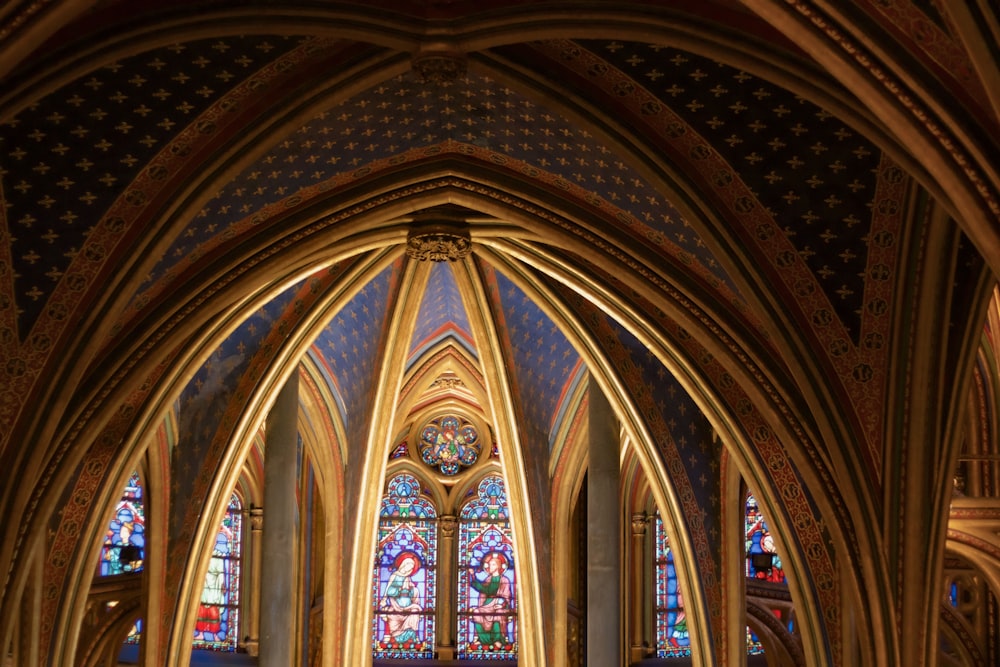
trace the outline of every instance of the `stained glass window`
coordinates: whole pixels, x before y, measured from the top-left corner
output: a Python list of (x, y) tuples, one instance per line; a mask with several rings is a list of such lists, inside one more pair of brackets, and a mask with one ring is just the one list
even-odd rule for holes
[(481, 445), (478, 432), (469, 421), (454, 415), (446, 415), (434, 419), (427, 423), (421, 431), (420, 450), (422, 459), (426, 464), (438, 468), (444, 475), (455, 475), (464, 467), (470, 466), (477, 461), (481, 450)]
[(193, 644), (194, 648), (204, 648), (222, 651), (235, 651), (238, 643), (240, 560), (241, 550), (242, 506), (239, 497), (234, 493), (215, 539), (196, 620)]
[(107, 528), (100, 558), (99, 575), (104, 576), (140, 571), (143, 564), (145, 544), (144, 525), (143, 492), (138, 473), (134, 471), (128, 481)]
[(125, 641), (130, 644), (138, 644), (141, 633), (142, 621), (141, 619), (137, 619), (130, 630), (128, 635)]
[[(124, 641), (125, 644), (138, 645), (140, 640), (142, 623), (141, 619), (137, 619), (133, 624), (129, 632)], [(110, 610), (118, 606), (119, 602), (118, 600), (114, 600), (107, 603), (106, 608)]]
[(657, 657), (663, 658), (686, 657), (691, 655), (691, 646), (683, 598), (674, 561), (674, 553), (670, 545), (662, 520), (658, 512), (655, 516), (655, 579), (656, 601), (656, 635)]
[(517, 654), (516, 615), (516, 573), (507, 499), (503, 480), (498, 476), (488, 476), (479, 483), (476, 495), (462, 507), (459, 524), (458, 555), (458, 658), (463, 659), (492, 659), (515, 658)]
[(390, 479), (381, 504), (372, 593), (375, 612), (372, 627), (373, 654), (375, 658), (433, 659), (435, 640), (435, 624), (437, 536), (435, 506), (421, 491), (421, 485), (416, 477), (408, 473), (400, 473)]
[[(746, 562), (746, 577), (776, 583), (787, 583), (781, 559), (777, 551), (766, 521), (754, 496), (748, 493), (745, 508)], [(747, 627), (747, 654), (764, 654), (764, 648), (759, 638)]]
[(758, 636), (753, 632), (748, 625), (746, 629), (747, 641), (747, 651), (748, 655), (759, 655), (764, 654), (764, 647)]
[(402, 441), (394, 448), (389, 457), (390, 461), (395, 459), (402, 458), (408, 456), (409, 452), (409, 447), (407, 441)]
[(781, 557), (776, 550), (773, 539), (763, 515), (760, 511), (756, 499), (752, 494), (748, 494), (746, 502), (745, 517), (746, 551), (746, 577), (778, 583), (786, 583)]

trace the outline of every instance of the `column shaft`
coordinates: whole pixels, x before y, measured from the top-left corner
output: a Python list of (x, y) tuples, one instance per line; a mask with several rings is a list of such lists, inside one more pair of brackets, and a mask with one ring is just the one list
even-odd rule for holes
[(589, 393), (588, 427), (589, 433), (589, 460), (587, 478), (587, 531), (588, 537), (587, 560), (587, 664), (613, 667), (622, 664), (621, 587), (621, 513), (619, 505), (619, 450), (620, 436), (618, 423), (607, 399), (595, 383), (591, 382)]
[(457, 556), (454, 537), (457, 524), (456, 516), (445, 515), (438, 518), (439, 533), (438, 568), (438, 600), (437, 604), (438, 616), (438, 657), (442, 660), (453, 660), (456, 648), (454, 632), (455, 620), (454, 608), (451, 602), (454, 598), (455, 565), (457, 561)]
[(629, 572), (630, 589), (630, 612), (629, 623), (631, 630), (631, 636), (630, 659), (634, 661), (645, 657), (646, 644), (644, 635), (645, 623), (644, 613), (647, 606), (644, 571), (646, 544), (646, 538), (648, 519), (644, 513), (637, 513), (632, 515), (632, 523), (631, 564)]
[(297, 510), (296, 501), (297, 461), (298, 370), (295, 370), (281, 390), (273, 407), (267, 418), (265, 441), (264, 509), (265, 515), (262, 539), (263, 560), (261, 564), (260, 642), (259, 667), (288, 667), (296, 662), (293, 640), (296, 614), (294, 603)]
[(263, 558), (263, 508), (251, 506), (248, 511), (250, 534), (248, 554), (249, 564), (249, 582), (255, 594), (247, 597), (247, 607), (245, 611), (247, 621), (245, 632), (247, 638), (244, 643), (248, 655), (259, 656), (260, 599), (261, 581), (261, 565)]

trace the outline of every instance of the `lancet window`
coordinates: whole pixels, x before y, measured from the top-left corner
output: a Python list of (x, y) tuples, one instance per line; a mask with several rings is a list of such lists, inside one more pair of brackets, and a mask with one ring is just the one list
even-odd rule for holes
[(194, 648), (202, 648), (224, 651), (236, 651), (238, 640), (242, 534), (242, 502), (234, 492), (215, 539), (197, 614), (193, 644)]
[[(745, 524), (746, 576), (754, 580), (782, 584), (787, 583), (781, 558), (776, 549), (773, 538), (763, 514), (760, 510), (757, 500), (752, 493), (747, 493), (745, 504)], [(764, 654), (764, 648), (760, 639), (748, 626), (747, 631), (747, 644), (748, 654)]]
[(764, 516), (760, 510), (756, 498), (751, 494), (747, 494), (745, 506), (746, 563), (746, 577), (777, 583), (786, 583), (785, 574), (781, 558), (776, 549), (774, 541)]
[(99, 576), (106, 576), (141, 571), (145, 554), (145, 524), (143, 498), (143, 489), (138, 472), (133, 472), (129, 477), (106, 530), (99, 563)]
[[(238, 495), (233, 493), (213, 545), (213, 549), (200, 601), (192, 645), (196, 648), (235, 652), (238, 643), (242, 534), (242, 504)], [(100, 558), (99, 575), (104, 576), (142, 571), (145, 554), (145, 520), (142, 483), (137, 472), (133, 472), (126, 484), (106, 531)], [(137, 620), (125, 640), (125, 644), (139, 644), (143, 621)]]
[(437, 553), (437, 513), (433, 504), (422, 492), (422, 485), (415, 476), (404, 472), (391, 477), (381, 504), (373, 582), (374, 615), (373, 620), (373, 653), (375, 658), (433, 658), (435, 641), (436, 569)]
[(459, 620), (458, 653), (460, 658), (484, 659), (514, 658), (517, 654), (516, 617), (516, 572), (506, 492), (503, 481), (499, 476), (493, 475), (485, 478), (479, 483), (475, 497), (463, 506), (459, 526), (458, 563), (458, 616)]
[(376, 661), (447, 659), (490, 661), (516, 659), (518, 651), (516, 587), (516, 568), (506, 488), (494, 455), (479, 455), (497, 451), (488, 429), (466, 416), (450, 410), (427, 415), (412, 421), (405, 438), (393, 447), (388, 457), (387, 481), (381, 504), (371, 590), (373, 608), (371, 634), (373, 657)]
[(663, 658), (686, 657), (691, 655), (691, 646), (683, 597), (674, 560), (674, 555), (661, 516), (657, 513), (654, 520), (655, 557), (654, 564), (655, 568), (656, 634), (657, 656)]

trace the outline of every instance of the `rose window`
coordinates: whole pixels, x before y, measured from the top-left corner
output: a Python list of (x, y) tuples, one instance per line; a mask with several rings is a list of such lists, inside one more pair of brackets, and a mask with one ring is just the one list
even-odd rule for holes
[(420, 442), (421, 458), (427, 465), (438, 468), (444, 475), (455, 475), (464, 467), (472, 466), (478, 459), (482, 447), (477, 430), (469, 421), (453, 415), (446, 415), (432, 420), (424, 426), (421, 433)]

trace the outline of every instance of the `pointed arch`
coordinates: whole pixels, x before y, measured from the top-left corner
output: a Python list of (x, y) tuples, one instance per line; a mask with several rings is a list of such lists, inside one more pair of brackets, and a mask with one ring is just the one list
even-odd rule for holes
[(457, 653), (460, 658), (477, 659), (491, 659), (516, 658), (518, 641), (517, 604), (517, 569), (505, 483), (500, 474), (490, 474), (479, 480), (474, 493), (461, 507), (458, 524), (458, 569), (457, 602), (458, 632)]
[[(394, 243), (401, 243), (404, 237), (403, 230), (394, 220), (386, 221), (376, 215), (374, 210), (356, 214), (347, 225), (353, 230), (354, 235), (351, 239), (351, 247), (355, 249), (371, 247), (367, 244)], [(565, 266), (564, 262), (529, 244), (506, 243), (500, 232), (496, 230), (484, 229), (484, 235), (477, 238), (480, 243), (494, 245), (512, 256), (529, 257), (531, 262), (545, 267), (545, 270), (558, 274)], [(287, 248), (289, 264), (285, 264), (282, 271), (291, 271), (298, 275), (302, 272), (315, 269), (319, 251), (323, 249), (322, 245), (314, 245), (308, 243), (301, 247)], [(305, 342), (309, 337), (307, 329), (318, 326), (322, 316), (311, 312), (301, 329), (297, 329), (289, 339), (275, 353), (275, 358), (279, 360), (279, 364), (286, 363), (288, 358), (295, 353), (296, 346), (309, 345)], [(554, 235), (550, 241), (567, 241), (566, 246), (593, 260), (599, 254), (585, 245), (583, 238), (576, 238), (562, 230), (553, 229), (549, 230)], [(267, 387), (272, 380), (272, 374), (279, 373), (276, 366), (272, 366), (260, 377), (260, 384), (254, 393), (254, 398), (247, 402), (247, 412), (259, 411), (267, 395)], [(636, 322), (636, 328), (642, 328), (645, 335), (649, 335), (650, 343), (665, 358), (675, 353), (676, 349), (668, 351), (661, 348), (666, 344), (661, 340), (669, 337), (657, 335), (663, 332), (653, 321)], [(432, 196), (425, 190), (418, 195), (414, 194), (412, 200), (407, 200), (406, 206), (422, 206), (436, 200), (437, 197), (452, 197), (455, 193), (451, 188), (455, 181), (450, 181), (442, 185), (442, 190), (434, 191)], [(253, 265), (253, 269), (261, 272), (255, 276), (266, 276), (279, 269), (278, 257), (283, 253), (277, 252), (257, 264)], [(505, 211), (519, 221), (526, 221), (530, 216), (523, 211), (507, 210), (495, 201), (490, 204), (490, 210)], [(578, 275), (568, 282), (582, 291), (588, 292), (591, 288), (584, 283)], [(711, 348), (713, 352), (719, 352), (723, 356), (729, 356), (733, 351), (721, 343)], [(487, 199), (480, 194), (470, 194), (466, 192), (468, 203), (481, 203)], [(657, 486), (664, 484), (667, 477), (661, 467), (654, 476), (657, 481)], [(395, 246), (380, 257), (382, 261), (390, 255), (398, 256), (399, 248)], [(608, 307), (617, 316), (627, 320), (627, 316), (616, 307)], [(689, 321), (697, 331), (702, 331), (703, 323), (693, 319)], [(258, 416), (244, 416), (241, 424), (252, 423)], [(352, 290), (358, 288), (358, 283), (352, 283), (349, 288), (341, 284), (337, 289)], [(517, 229), (521, 233), (521, 227), (506, 227), (504, 231), (509, 240), (511, 229)], [(396, 203), (393, 210), (398, 214), (405, 205)], [(374, 223), (376, 227), (362, 232), (366, 223)], [(630, 272), (627, 277), (635, 279), (637, 285), (641, 284), (637, 273), (634, 277)], [(232, 287), (223, 284), (220, 292), (228, 292)], [(657, 303), (664, 303), (666, 299), (662, 294), (657, 297)], [(501, 412), (499, 403), (490, 407), (495, 412)], [(602, 304), (607, 295), (602, 294), (597, 298)], [(384, 383), (387, 387), (394, 386), (396, 382), (388, 381)], [(809, 556), (805, 554), (799, 554), (804, 562)], [(368, 568), (368, 556), (366, 556), (364, 570)], [(793, 458), (803, 454), (795, 452), (793, 447)], [(516, 437), (507, 437), (512, 442), (516, 441)], [(326, 301), (324, 307), (330, 307), (330, 302)], [(751, 467), (756, 464), (748, 462), (745, 464)], [(237, 294), (229, 294), (231, 298), (236, 298)], [(760, 474), (767, 476), (767, 472), (762, 470)], [(728, 438), (738, 438), (731, 433)], [(674, 359), (671, 363), (683, 363)], [(719, 332), (713, 332), (707, 339)], [(363, 482), (366, 489), (369, 482)], [(652, 288), (640, 287), (647, 291)], [(306, 269), (302, 267), (312, 262)], [(782, 459), (787, 463), (789, 458)], [(631, 266), (628, 271), (635, 270)], [(198, 317), (205, 316), (202, 312)], [(742, 379), (751, 382), (746, 377)], [(770, 493), (777, 494), (772, 489)], [(360, 279), (355, 275), (354, 280)], [(382, 223), (384, 227), (377, 227)], [(665, 493), (661, 489), (659, 494)], [(823, 632), (817, 628), (816, 632)], [(635, 419), (636, 423), (642, 420)], [(499, 193), (494, 193), (499, 198)], [(367, 627), (367, 621), (363, 624)], [(818, 623), (814, 627), (819, 628)], [(388, 212), (383, 210), (383, 214)], [(547, 220), (545, 224), (550, 224)]]
[(372, 629), (372, 647), (374, 658), (415, 659), (433, 658), (436, 632), (438, 536), (437, 519), (439, 511), (417, 476), (404, 470), (390, 474), (379, 512), (377, 540), (372, 581), (373, 616)]

